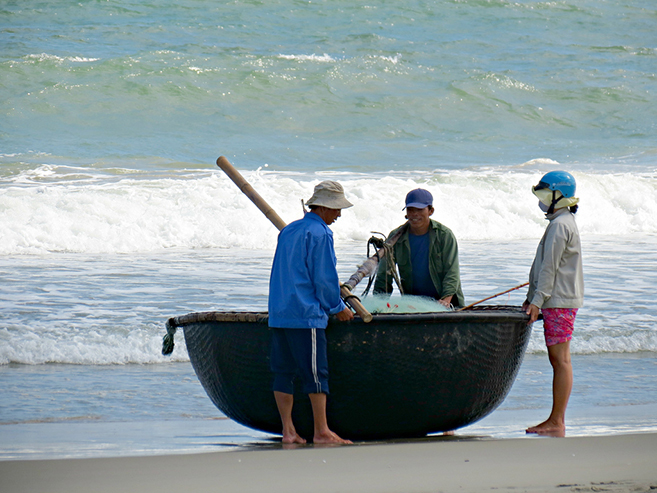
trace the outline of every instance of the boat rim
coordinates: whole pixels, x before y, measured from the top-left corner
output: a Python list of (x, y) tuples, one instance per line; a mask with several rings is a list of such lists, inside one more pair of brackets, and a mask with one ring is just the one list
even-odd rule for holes
[[(384, 322), (402, 322), (406, 321), (421, 322), (430, 322), (434, 321), (455, 322), (467, 320), (472, 321), (500, 321), (512, 319), (523, 320), (529, 320), (529, 316), (519, 306), (499, 305), (474, 307), (468, 310), (458, 311), (415, 313), (373, 313), (373, 321), (367, 324), (359, 317), (355, 317), (352, 322), (342, 322), (347, 324), (358, 323), (370, 325), (377, 321)], [(213, 322), (266, 322), (268, 318), (268, 312), (206, 311), (208, 312), (195, 312), (169, 318), (167, 324), (173, 328), (196, 323)]]

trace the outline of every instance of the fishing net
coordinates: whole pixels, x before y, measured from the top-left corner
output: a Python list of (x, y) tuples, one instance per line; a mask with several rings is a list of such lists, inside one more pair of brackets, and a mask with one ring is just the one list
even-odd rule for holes
[(366, 310), (372, 313), (421, 313), (450, 311), (450, 309), (445, 307), (436, 300), (428, 297), (411, 295), (396, 296), (380, 295), (373, 295), (363, 298), (361, 301)]

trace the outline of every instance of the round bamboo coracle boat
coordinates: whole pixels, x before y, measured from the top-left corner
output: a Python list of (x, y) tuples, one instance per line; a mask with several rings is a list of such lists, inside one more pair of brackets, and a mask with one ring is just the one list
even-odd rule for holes
[[(340, 436), (354, 440), (364, 440), (418, 437), (459, 428), (479, 420), (494, 410), (506, 397), (518, 372), (531, 332), (527, 316), (520, 307), (498, 306), (480, 306), (464, 311), (412, 314), (375, 314), (368, 324), (357, 318), (350, 322), (331, 321), (327, 329), (330, 391), (327, 407), (329, 426)], [(212, 401), (228, 417), (245, 426), (275, 434), (281, 434), (281, 424), (271, 388), (272, 376), (269, 366), (270, 336), (266, 313), (232, 312), (201, 312), (171, 318), (167, 323), (170, 336), (177, 326), (182, 328), (191, 362), (200, 381)], [(308, 397), (296, 388), (293, 416), (297, 430), (305, 438), (312, 439), (312, 412)]]

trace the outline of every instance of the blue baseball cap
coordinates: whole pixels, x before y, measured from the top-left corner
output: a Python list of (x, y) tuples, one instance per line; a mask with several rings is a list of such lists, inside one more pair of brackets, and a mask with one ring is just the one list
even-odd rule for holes
[(432, 194), (428, 191), (423, 189), (418, 188), (409, 192), (406, 197), (404, 209), (411, 207), (421, 209), (432, 206), (433, 200)]

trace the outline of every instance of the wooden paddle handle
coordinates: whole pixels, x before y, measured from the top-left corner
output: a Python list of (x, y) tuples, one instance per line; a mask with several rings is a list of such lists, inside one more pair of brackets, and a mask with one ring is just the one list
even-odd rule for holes
[[(260, 210), (274, 225), (280, 231), (287, 225), (275, 211), (255, 190), (233, 166), (226, 157), (221, 156), (217, 159), (216, 163), (238, 187)], [(348, 287), (343, 285), (340, 289), (342, 296), (347, 304), (352, 307), (365, 323), (369, 323), (373, 317), (364, 307), (356, 296), (352, 294)]]
[(360, 301), (360, 299), (354, 295), (346, 284), (342, 284), (340, 287), (340, 292), (343, 299), (345, 303), (352, 307), (365, 323), (371, 322), (373, 318), (372, 314), (367, 311)]
[(216, 163), (238, 187), (261, 211), (274, 225), (280, 232), (286, 225), (286, 224), (275, 211), (257, 192), (243, 177), (224, 156), (220, 156), (217, 160)]

